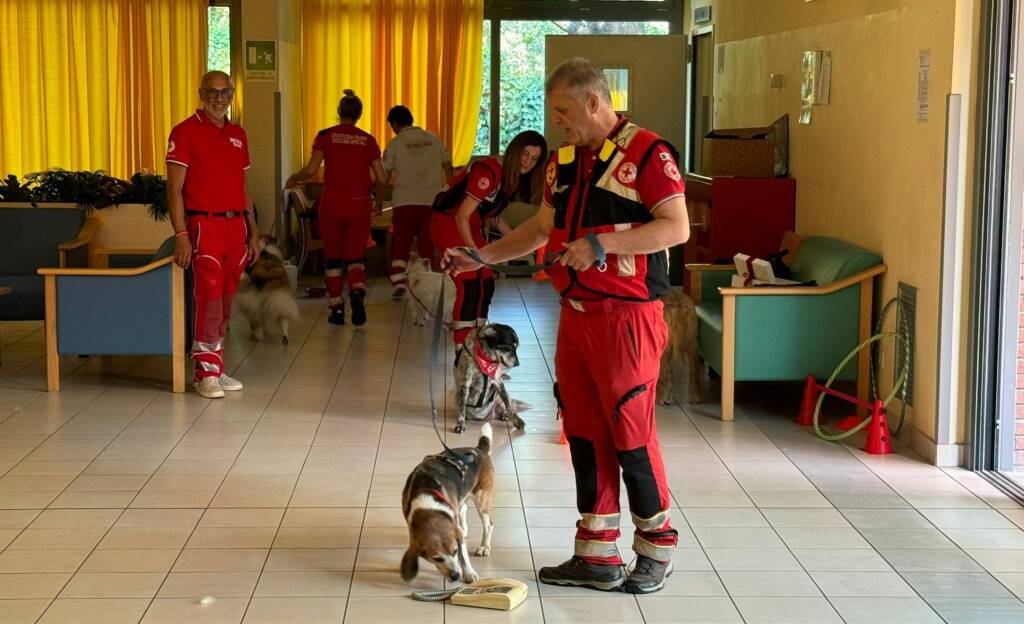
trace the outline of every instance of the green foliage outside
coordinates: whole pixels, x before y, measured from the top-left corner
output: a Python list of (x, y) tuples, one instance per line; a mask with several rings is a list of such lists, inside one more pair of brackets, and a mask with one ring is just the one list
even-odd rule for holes
[[(503, 21), (501, 25), (500, 92), (500, 112), (499, 151), (519, 132), (530, 129), (544, 132), (545, 36), (572, 34), (644, 34), (649, 35), (668, 34), (668, 22), (510, 21)], [(483, 50), (482, 93), (480, 111), (480, 121), (474, 153), (489, 154), (490, 88), (490, 36), (494, 36), (489, 22), (485, 24)]]
[(208, 10), (208, 46), (207, 69), (223, 71), (230, 74), (231, 70), (230, 25), (230, 7), (224, 6), (211, 6)]

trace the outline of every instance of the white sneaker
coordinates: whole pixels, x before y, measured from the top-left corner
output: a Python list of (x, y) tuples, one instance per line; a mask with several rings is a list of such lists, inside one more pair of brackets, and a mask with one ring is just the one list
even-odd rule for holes
[(224, 390), (222, 388), (216, 377), (205, 377), (194, 382), (194, 386), (198, 394), (203, 397), (208, 399), (221, 398), (225, 396)]
[(226, 391), (239, 391), (243, 389), (243, 384), (239, 381), (223, 373), (219, 378), (219, 384), (222, 389)]

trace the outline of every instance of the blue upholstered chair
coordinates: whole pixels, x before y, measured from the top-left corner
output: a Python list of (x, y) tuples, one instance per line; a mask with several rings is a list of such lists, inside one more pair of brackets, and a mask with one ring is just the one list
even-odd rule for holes
[[(843, 358), (871, 333), (873, 278), (887, 269), (877, 254), (842, 240), (821, 236), (812, 236), (803, 241), (790, 265), (794, 281), (816, 281), (816, 286), (734, 288), (730, 283), (735, 270), (734, 265), (687, 265), (691, 274), (691, 295), (697, 304), (700, 353), (706, 364), (721, 375), (721, 414), (723, 420), (733, 420), (735, 381), (804, 380), (809, 374), (821, 379), (827, 378)], [(859, 399), (868, 400), (869, 350), (863, 350), (855, 366), (851, 361), (837, 379), (857, 382)]]
[(185, 371), (186, 312), (184, 271), (173, 263), (173, 236), (163, 244), (148, 264), (135, 268), (107, 269), (47, 268), (37, 270), (45, 281), (45, 322), (47, 349), (47, 387), (50, 392), (59, 390), (59, 356), (73, 354), (116, 355), (170, 355), (173, 360), (173, 392), (183, 392)]
[(44, 316), (44, 280), (36, 271), (41, 267), (88, 266), (88, 245), (98, 225), (98, 220), (91, 218), (86, 219), (82, 210), (73, 205), (32, 207), (25, 204), (0, 206), (0, 286), (12, 287), (12, 292), (0, 302), (0, 320), (42, 320)]

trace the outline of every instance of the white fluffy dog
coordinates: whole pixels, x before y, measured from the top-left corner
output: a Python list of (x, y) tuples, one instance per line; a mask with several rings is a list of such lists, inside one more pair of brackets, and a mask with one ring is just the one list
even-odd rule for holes
[(272, 244), (261, 245), (262, 249), (256, 262), (247, 270), (247, 274), (240, 283), (234, 301), (234, 309), (248, 318), (253, 337), (257, 342), (263, 339), (265, 331), (279, 329), (282, 336), (282, 344), (288, 344), (289, 340), (288, 331), (290, 322), (299, 320), (299, 311), (293, 295), (292, 286), (284, 266), (280, 250)]
[(408, 274), (408, 287), (409, 295), (407, 304), (414, 323), (419, 326), (423, 326), (432, 318), (436, 311), (437, 302), (443, 283), (445, 299), (445, 306), (443, 322), (449, 326), (451, 321), (451, 309), (455, 299), (456, 291), (454, 283), (447, 273), (432, 272), (429, 259), (414, 257), (410, 260)]

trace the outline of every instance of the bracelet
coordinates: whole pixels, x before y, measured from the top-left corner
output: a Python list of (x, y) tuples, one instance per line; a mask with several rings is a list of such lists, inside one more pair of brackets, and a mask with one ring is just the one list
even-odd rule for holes
[(174, 236), (175, 238), (185, 236), (187, 236), (189, 231), (185, 230), (184, 231), (180, 231), (175, 233)]
[(607, 268), (606, 257), (606, 253), (599, 241), (596, 235), (592, 232), (587, 232), (584, 237), (591, 246), (596, 256), (595, 265), (598, 270), (604, 272)]

